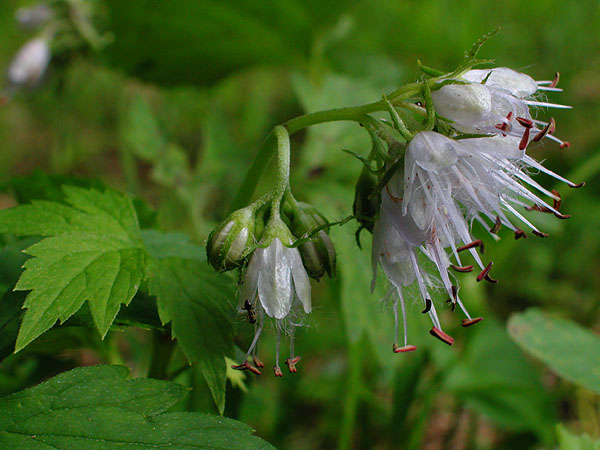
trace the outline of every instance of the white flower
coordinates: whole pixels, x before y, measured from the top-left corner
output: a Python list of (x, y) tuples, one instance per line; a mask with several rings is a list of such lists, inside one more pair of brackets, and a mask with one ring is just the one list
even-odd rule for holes
[[(299, 303), (305, 313), (311, 313), (311, 288), (309, 278), (305, 269), (298, 249), (285, 246), (279, 238), (275, 237), (266, 248), (257, 248), (252, 255), (244, 276), (244, 282), (241, 290), (239, 310), (249, 312), (254, 311), (258, 316), (258, 323), (253, 341), (246, 355), (246, 361), (241, 365), (233, 367), (237, 369), (251, 370), (256, 373), (261, 373), (248, 363), (248, 358), (254, 351), (264, 325), (264, 314), (277, 320), (277, 334), (276, 363), (274, 367), (275, 376), (283, 376), (279, 364), (279, 349), (280, 335), (284, 319), (290, 331), (290, 357), (285, 361), (289, 368), (290, 372), (296, 372), (295, 364), (299, 361), (300, 357), (294, 355), (293, 332), (296, 325), (291, 319), (295, 316), (294, 306)], [(254, 361), (257, 367), (265, 367), (255, 355)]]
[(31, 40), (21, 47), (13, 59), (8, 69), (8, 78), (10, 83), (14, 86), (35, 85), (42, 77), (50, 61), (51, 55), (47, 40), (40, 37)]
[(38, 3), (38, 4), (28, 7), (19, 8), (15, 13), (15, 17), (20, 26), (28, 30), (32, 30), (39, 27), (53, 18), (54, 14), (52, 9), (47, 5), (43, 3)]
[(557, 142), (563, 147), (568, 147), (569, 143), (561, 140), (553, 135), (555, 124), (553, 120), (546, 122), (533, 119), (529, 107), (570, 108), (569, 106), (539, 101), (532, 97), (539, 90), (561, 91), (556, 85), (559, 76), (553, 81), (545, 81), (537, 82), (527, 75), (508, 68), (500, 68), (477, 70), (470, 70), (457, 79), (458, 84), (447, 84), (431, 93), (435, 109), (442, 116), (452, 121), (452, 126), (461, 133), (510, 135), (521, 138), (519, 148), (523, 151), (531, 141), (538, 141), (545, 137)]
[(258, 306), (269, 316), (279, 320), (286, 318), (290, 312), (294, 299), (299, 300), (306, 313), (311, 313), (310, 282), (297, 248), (291, 248), (284, 246), (279, 238), (274, 238), (268, 247), (256, 249), (251, 258), (246, 272), (242, 292), (242, 299), (253, 299), (257, 296), (259, 301)]

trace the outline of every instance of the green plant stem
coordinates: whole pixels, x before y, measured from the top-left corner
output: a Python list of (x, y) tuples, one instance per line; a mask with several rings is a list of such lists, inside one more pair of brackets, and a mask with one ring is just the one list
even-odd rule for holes
[(362, 362), (362, 352), (365, 344), (359, 340), (350, 344), (348, 352), (348, 371), (346, 391), (346, 395), (340, 428), (337, 450), (348, 450), (352, 448), (352, 439), (356, 421), (356, 416), (361, 388)]
[(171, 357), (175, 347), (174, 342), (169, 334), (157, 330), (153, 330), (152, 335), (152, 345), (153, 343), (152, 355), (148, 377), (151, 378), (166, 380), (168, 377), (167, 371)]
[[(317, 124), (338, 121), (352, 121), (361, 122), (366, 114), (388, 110), (385, 100), (359, 106), (339, 108), (306, 114), (292, 119), (280, 126), (285, 128), (289, 135), (308, 127)], [(264, 141), (259, 152), (255, 158), (232, 204), (231, 211), (237, 210), (249, 203), (261, 178), (269, 165), (276, 147), (273, 140), (274, 132), (271, 132)], [(387, 96), (389, 102), (399, 102), (418, 94), (421, 90), (421, 83), (410, 83), (396, 90)]]

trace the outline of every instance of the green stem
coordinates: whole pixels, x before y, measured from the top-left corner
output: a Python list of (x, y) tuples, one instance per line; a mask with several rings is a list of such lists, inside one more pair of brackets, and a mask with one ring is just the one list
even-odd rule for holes
[(175, 347), (174, 342), (169, 334), (157, 330), (153, 330), (152, 335), (153, 346), (152, 351), (152, 357), (148, 377), (151, 378), (166, 380), (168, 377), (167, 371), (171, 357)]
[(349, 373), (347, 377), (346, 395), (339, 435), (337, 449), (340, 450), (348, 450), (352, 448), (352, 439), (355, 426), (361, 385), (362, 361), (362, 350), (365, 344), (359, 340), (351, 344), (348, 353), (348, 359)]
[(273, 131), (273, 133), (277, 139), (278, 172), (276, 185), (273, 196), (273, 207), (271, 215), (274, 216), (279, 216), (280, 203), (289, 185), (290, 159), (290, 142), (288, 130), (282, 126), (276, 126)]
[[(289, 135), (308, 127), (317, 124), (338, 121), (352, 121), (361, 122), (366, 114), (387, 110), (386, 101), (380, 101), (360, 106), (339, 108), (311, 113), (294, 118), (284, 123), (281, 127), (285, 128)], [(231, 212), (248, 204), (254, 193), (258, 183), (271, 161), (275, 147), (272, 137), (275, 132), (271, 132), (267, 137), (252, 164), (231, 207)], [(387, 96), (390, 102), (395, 101), (399, 102), (417, 94), (421, 91), (422, 83), (410, 83), (394, 91)]]

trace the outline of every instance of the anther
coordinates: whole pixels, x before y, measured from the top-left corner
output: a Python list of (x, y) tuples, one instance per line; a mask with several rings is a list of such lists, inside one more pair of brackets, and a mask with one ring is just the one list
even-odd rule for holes
[(428, 313), (430, 310), (432, 305), (432, 301), (429, 299), (425, 299), (426, 304), (425, 309), (421, 312), (424, 314)]
[(436, 327), (434, 327), (430, 330), (430, 334), (445, 343), (451, 346), (454, 342), (453, 338)]
[(246, 360), (243, 364), (237, 365), (231, 365), (232, 369), (239, 370), (248, 370), (252, 372), (257, 375), (260, 375), (261, 373), (257, 368), (253, 366), (247, 361)]
[(457, 298), (458, 288), (456, 285), (452, 285), (451, 288), (452, 295), (455, 300)]
[(297, 371), (297, 367), (296, 369), (295, 364), (299, 362), (301, 358), (300, 356), (297, 356), (293, 358), (287, 358), (285, 362), (286, 365), (288, 366), (290, 374), (291, 373), (296, 373)]
[(566, 148), (570, 148), (571, 143), (567, 141), (563, 141), (559, 146), (561, 149)]
[(524, 208), (528, 211), (535, 211), (545, 213), (552, 213), (554, 212), (550, 209), (549, 208), (537, 205), (531, 205), (533, 206), (528, 206)]
[(484, 252), (484, 246), (482, 241), (480, 240), (476, 240), (472, 242), (465, 245), (461, 247), (457, 248), (457, 252), (459, 252), (477, 247), (481, 248), (480, 249), (480, 253), (483, 254)]
[(554, 132), (555, 128), (555, 122), (554, 118), (551, 118), (549, 123), (538, 133), (534, 136), (533, 141), (536, 142), (540, 141), (547, 134), (551, 134)]
[(273, 366), (273, 370), (276, 377), (283, 377), (283, 374), (279, 366)]
[(495, 234), (497, 234), (500, 229), (502, 225), (502, 224), (501, 220), (499, 216), (496, 216), (496, 220), (494, 225), (493, 226), (490, 230), (490, 233)]
[(497, 279), (493, 279), (488, 273), (485, 277), (485, 280), (493, 284), (497, 283), (498, 281)]
[(411, 352), (416, 350), (417, 348), (416, 346), (412, 345), (407, 345), (399, 348), (397, 344), (394, 344), (393, 347), (393, 351), (394, 353), (398, 353)]
[(471, 272), (473, 269), (473, 265), (465, 266), (463, 266), (463, 267), (452, 264), (449, 266), (454, 270), (458, 272), (463, 273)]
[(536, 230), (532, 230), (532, 233), (537, 236), (542, 238), (546, 238), (550, 235), (547, 233)]
[(487, 279), (487, 277), (490, 271), (493, 264), (494, 263), (490, 261), (490, 262), (477, 277), (477, 282), (479, 282), (483, 280), (483, 279)]
[(481, 317), (476, 317), (478, 318), (464, 319), (463, 319), (461, 324), (463, 328), (464, 327), (468, 327), (477, 323), (483, 320), (483, 318)]
[(534, 124), (532, 120), (527, 118), (520, 117), (516, 117), (516, 121), (520, 124), (527, 129), (529, 129), (533, 128)]
[(525, 150), (529, 142), (530, 130), (530, 128), (525, 128), (522, 138), (519, 144), (519, 150)]
[(520, 229), (516, 229), (514, 233), (515, 237), (515, 240), (517, 240), (521, 238), (527, 239), (528, 237), (528, 236), (524, 231)]
[(585, 186), (585, 182), (582, 182), (578, 184), (568, 184), (569, 187), (574, 188), (580, 188), (584, 186)]
[(456, 308), (457, 302), (452, 299), (447, 299), (446, 302), (446, 304), (450, 304), (451, 306), (451, 311), (454, 312)]
[(254, 356), (253, 359), (254, 364), (257, 368), (261, 368), (265, 367), (265, 364), (256, 356)]
[(559, 81), (560, 77), (560, 73), (556, 71), (554, 80), (550, 83), (549, 87), (554, 88), (556, 87)]

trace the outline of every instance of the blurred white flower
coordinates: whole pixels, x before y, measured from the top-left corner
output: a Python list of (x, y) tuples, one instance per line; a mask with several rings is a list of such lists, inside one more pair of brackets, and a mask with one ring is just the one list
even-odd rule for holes
[(45, 72), (51, 58), (51, 52), (47, 40), (42, 37), (38, 37), (31, 40), (22, 46), (13, 59), (8, 68), (8, 80), (13, 87), (32, 86), (38, 83)]
[(23, 7), (18, 9), (15, 14), (15, 18), (21, 27), (27, 30), (32, 30), (37, 28), (52, 19), (54, 15), (53, 10), (47, 5), (43, 3), (39, 3), (29, 7)]

